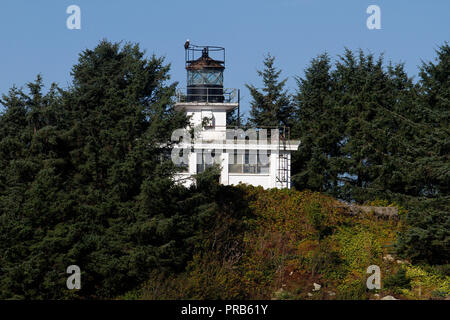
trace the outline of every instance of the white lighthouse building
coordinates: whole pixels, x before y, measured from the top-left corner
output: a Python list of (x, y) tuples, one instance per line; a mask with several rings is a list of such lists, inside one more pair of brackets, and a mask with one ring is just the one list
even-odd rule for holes
[(289, 140), (289, 128), (249, 128), (227, 127), (227, 112), (232, 112), (239, 107), (239, 89), (224, 89), (223, 82), (223, 74), (225, 67), (225, 49), (220, 47), (204, 46), (195, 46), (187, 42), (185, 46), (185, 56), (187, 75), (187, 88), (178, 90), (175, 108), (186, 113), (190, 118), (190, 125), (173, 136), (173, 140), (178, 142), (172, 153), (172, 159), (177, 158), (177, 164), (184, 169), (175, 175), (175, 179), (187, 186), (195, 182), (195, 176), (214, 164), (218, 164), (221, 168), (220, 182), (225, 185), (235, 185), (242, 183), (269, 188), (291, 188), (291, 152), (297, 150), (300, 142)]

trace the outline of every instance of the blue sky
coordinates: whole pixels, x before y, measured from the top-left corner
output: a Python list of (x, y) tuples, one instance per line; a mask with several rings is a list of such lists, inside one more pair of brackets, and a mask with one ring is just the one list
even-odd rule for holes
[[(113, 41), (123, 40), (140, 43), (147, 53), (165, 56), (172, 66), (172, 81), (180, 81), (180, 86), (185, 86), (184, 53), (183, 44), (188, 37), (193, 44), (222, 46), (226, 48), (227, 62), (225, 77), (225, 87), (241, 89), (243, 111), (248, 111), (249, 94), (244, 86), (245, 82), (261, 86), (256, 70), (261, 69), (264, 55), (269, 52), (276, 57), (276, 65), (283, 70), (282, 77), (289, 77), (288, 88), (295, 89), (294, 77), (302, 74), (312, 58), (325, 51), (333, 58), (343, 53), (344, 47), (355, 49), (361, 48), (376, 54), (384, 52), (386, 60), (405, 63), (406, 69), (411, 76), (416, 76), (421, 60), (432, 60), (435, 55), (434, 50), (450, 38), (450, 0), (339, 0), (240, 0), (207, 0), (68, 0), (1, 0), (0, 5), (0, 93), (5, 93), (14, 84), (21, 87), (41, 73), (47, 85), (54, 81), (64, 88), (71, 80), (70, 71), (82, 49), (92, 48), (103, 38)], [(69, 30), (66, 26), (66, 8), (73, 3), (81, 7), (81, 30)], [(367, 15), (366, 8), (373, 3), (381, 8), (381, 30), (369, 30), (366, 26)]]

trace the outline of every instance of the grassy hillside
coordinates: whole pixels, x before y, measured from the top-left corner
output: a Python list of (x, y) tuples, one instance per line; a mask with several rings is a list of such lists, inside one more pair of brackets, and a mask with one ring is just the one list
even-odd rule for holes
[[(154, 299), (376, 299), (389, 295), (402, 299), (443, 299), (450, 295), (450, 278), (445, 267), (433, 267), (425, 265), (413, 265), (395, 255), (396, 234), (405, 228), (401, 219), (380, 218), (372, 214), (357, 216), (351, 215), (333, 198), (317, 193), (306, 191), (265, 189), (242, 185), (239, 186), (249, 204), (249, 210), (239, 218), (224, 214), (218, 216), (214, 227), (204, 234), (202, 243), (197, 246), (196, 253), (184, 272), (177, 274), (164, 274), (157, 272), (150, 274), (149, 279), (141, 289), (126, 294), (121, 298)], [(381, 268), (381, 290), (367, 290), (366, 281), (369, 276), (366, 271), (371, 264)], [(314, 290), (314, 283), (321, 286), (319, 290)]]

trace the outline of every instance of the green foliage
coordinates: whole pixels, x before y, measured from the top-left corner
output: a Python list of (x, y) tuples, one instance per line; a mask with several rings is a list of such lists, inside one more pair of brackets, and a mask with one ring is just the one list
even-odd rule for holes
[[(121, 45), (102, 41), (95, 49), (84, 51), (72, 71), (73, 84), (66, 92), (53, 85), (48, 93), (44, 94), (41, 76), (28, 85), (29, 93), (13, 88), (1, 101), (6, 108), (0, 119), (0, 239), (0, 298), (31, 298), (35, 299), (80, 298), (110, 298), (134, 288), (146, 279), (148, 270), (154, 268), (177, 270), (184, 268), (193, 251), (198, 226), (206, 217), (200, 219), (201, 211), (189, 192), (183, 188), (174, 186), (170, 178), (173, 168), (170, 164), (161, 164), (158, 141), (167, 141), (173, 129), (183, 127), (186, 121), (184, 114), (174, 112), (171, 100), (176, 84), (167, 85), (169, 66), (163, 65), (163, 59), (154, 57), (147, 59), (137, 45)], [(82, 273), (82, 290), (68, 291), (65, 285), (67, 267), (73, 264), (80, 266)]]
[(405, 257), (409, 257), (414, 263), (423, 262), (427, 262), (433, 264), (448, 264), (450, 260), (450, 214), (447, 201), (438, 199), (434, 201), (424, 201), (423, 203), (415, 205), (415, 207), (409, 210), (406, 220), (408, 225), (407, 229), (401, 233), (396, 248), (398, 253)]
[(402, 64), (385, 64), (382, 56), (376, 58), (371, 54), (365, 54), (361, 49), (357, 54), (347, 49), (336, 62), (333, 69), (329, 56), (323, 54), (312, 60), (303, 77), (297, 77), (298, 89), (294, 97), (295, 121), (292, 130), (292, 137), (302, 140), (298, 152), (293, 154), (292, 181), (298, 190), (308, 189), (323, 192), (348, 201), (371, 202), (375, 199), (384, 199), (400, 208), (401, 216), (408, 212), (407, 222), (411, 228), (402, 230), (398, 250), (405, 256), (435, 264), (448, 263), (448, 254), (450, 246), (448, 242), (449, 172), (449, 112), (450, 90), (449, 70), (450, 46), (446, 43), (437, 50), (437, 62), (425, 62), (421, 68), (419, 81), (416, 85), (407, 75)]
[(348, 227), (339, 228), (341, 229), (335, 234), (334, 239), (339, 242), (341, 248), (340, 252), (342, 255), (346, 265), (348, 266), (349, 270), (354, 270), (364, 274), (367, 267), (372, 264), (379, 264), (382, 253), (382, 241), (377, 234), (376, 234), (359, 226), (354, 226), (350, 228)]
[(335, 85), (330, 72), (331, 67), (328, 55), (324, 54), (312, 60), (310, 65), (305, 71), (305, 78), (296, 77), (298, 91), (293, 100), (295, 111), (294, 116), (295, 120), (291, 132), (291, 137), (301, 139), (299, 151), (293, 154), (292, 177), (294, 184), (299, 190), (308, 189), (316, 191), (331, 191), (336, 185), (338, 170), (333, 162), (328, 160), (341, 155), (337, 144), (342, 140), (343, 124), (336, 118), (340, 115), (333, 106), (333, 89)]
[(328, 217), (327, 210), (322, 208), (320, 203), (316, 201), (313, 201), (305, 206), (305, 212), (309, 222), (314, 228), (317, 232), (319, 240), (323, 238), (331, 232), (331, 228), (327, 225), (327, 221)]
[(405, 287), (395, 287), (393, 291), (400, 292), (406, 297), (410, 299), (424, 299), (446, 298), (450, 296), (450, 276), (441, 274), (434, 266), (420, 265), (413, 265), (407, 264), (402, 267), (405, 271), (405, 278), (408, 279), (410, 285), (406, 285)]
[(396, 290), (397, 294), (398, 293), (398, 289), (411, 289), (411, 279), (407, 277), (407, 272), (405, 268), (400, 268), (396, 273), (389, 276), (384, 279), (383, 284), (385, 289), (391, 289)]
[(343, 300), (367, 300), (367, 288), (364, 279), (354, 279), (352, 280), (347, 280), (337, 287), (337, 298)]
[[(185, 127), (187, 120), (184, 114), (175, 111), (172, 102), (176, 83), (169, 83), (169, 67), (162, 58), (146, 57), (137, 45), (102, 42), (95, 49), (83, 51), (72, 70), (73, 84), (65, 91), (53, 84), (45, 94), (41, 75), (27, 85), (27, 90), (13, 87), (0, 101), (5, 108), (0, 117), (0, 299), (98, 299), (119, 297), (123, 299), (271, 299), (307, 298), (313, 282), (323, 283), (323, 291), (313, 294), (313, 299), (327, 298), (325, 289), (334, 291), (340, 299), (367, 299), (365, 283), (367, 266), (377, 264), (383, 268), (386, 288), (408, 298), (443, 297), (449, 294), (448, 268), (450, 248), (448, 116), (450, 55), (448, 43), (439, 48), (437, 63), (423, 63), (418, 84), (413, 84), (401, 65), (384, 65), (383, 59), (346, 50), (333, 69), (326, 53), (314, 59), (302, 78), (297, 78), (298, 90), (294, 98), (295, 111), (271, 56), (266, 57), (264, 71), (258, 72), (264, 83), (262, 92), (248, 85), (253, 98), (250, 124), (258, 126), (292, 125), (292, 136), (302, 141), (299, 151), (293, 155), (293, 181), (298, 189), (310, 189), (314, 191), (268, 190), (246, 186), (220, 186), (218, 166), (196, 176), (196, 185), (189, 188), (174, 184), (171, 178), (176, 169), (171, 163), (161, 161), (165, 151), (159, 143), (169, 140), (173, 129)], [(347, 216), (335, 199), (315, 190), (343, 199), (399, 208), (402, 220), (385, 220), (372, 216)], [(66, 268), (73, 264), (80, 266), (82, 273), (82, 290), (66, 290)], [(396, 253), (413, 262), (402, 267), (384, 260), (387, 245), (397, 240)]]
[(239, 273), (232, 269), (232, 264), (228, 261), (222, 261), (219, 253), (206, 253), (201, 255), (195, 255), (189, 264), (186, 271), (178, 274), (167, 274), (152, 272), (149, 279), (139, 291), (139, 296), (134, 292), (128, 293), (120, 298), (125, 299), (138, 297), (138, 299), (160, 300), (177, 299), (194, 299), (198, 300), (211, 299), (243, 299), (241, 282), (239, 278)]
[(249, 120), (249, 125), (257, 127), (266, 126), (290, 126), (291, 122), (292, 112), (291, 100), (289, 95), (284, 89), (287, 79), (279, 81), (281, 70), (277, 70), (274, 65), (275, 58), (269, 54), (264, 59), (264, 71), (258, 71), (258, 75), (262, 78), (264, 86), (261, 91), (253, 85), (246, 85), (253, 99), (251, 103), (251, 108)]

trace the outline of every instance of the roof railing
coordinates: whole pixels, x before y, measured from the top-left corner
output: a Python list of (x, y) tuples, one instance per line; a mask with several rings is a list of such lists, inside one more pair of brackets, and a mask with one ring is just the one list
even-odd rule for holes
[(176, 91), (176, 103), (222, 103), (239, 104), (239, 98), (238, 89), (232, 88), (203, 87), (192, 87), (188, 88), (178, 88)]

